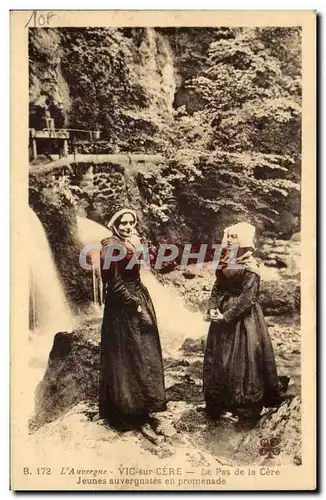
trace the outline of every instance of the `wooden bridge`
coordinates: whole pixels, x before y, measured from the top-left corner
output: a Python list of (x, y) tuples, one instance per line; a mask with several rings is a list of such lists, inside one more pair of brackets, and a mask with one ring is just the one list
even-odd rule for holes
[(51, 151), (53, 148), (58, 149), (58, 154), (59, 158), (68, 156), (69, 152), (68, 144), (71, 143), (74, 154), (77, 154), (77, 143), (96, 143), (100, 138), (100, 130), (68, 129), (56, 129), (52, 126), (50, 126), (41, 130), (29, 129), (29, 134), (32, 160), (36, 160), (38, 156), (39, 146), (44, 150), (45, 149), (51, 156)]
[(125, 154), (91, 154), (90, 155), (84, 154), (69, 155), (45, 164), (30, 165), (29, 172), (32, 175), (46, 174), (54, 170), (58, 170), (67, 168), (69, 170), (76, 164), (82, 165), (83, 164), (95, 164), (112, 163), (120, 165), (126, 168), (130, 171), (137, 169), (143, 165), (145, 168), (148, 164), (155, 163), (159, 163), (164, 161), (164, 159), (161, 155), (139, 154)]
[[(38, 156), (38, 145), (46, 146), (47, 154), (50, 154), (52, 161), (41, 164), (30, 165), (30, 174), (45, 174), (55, 169), (71, 168), (75, 164), (85, 164), (90, 163), (94, 164), (113, 163), (126, 167), (130, 170), (134, 168), (138, 168), (142, 165), (146, 167), (146, 164), (163, 162), (164, 158), (160, 155), (140, 154), (129, 154), (125, 153), (117, 154), (82, 154), (78, 153), (77, 146), (82, 143), (93, 144), (100, 139), (100, 131), (96, 130), (68, 129), (56, 129), (50, 127), (42, 130), (30, 129), (30, 144), (32, 152), (32, 157), (35, 161)], [(59, 154), (51, 154), (51, 143), (55, 143), (59, 149)], [(72, 154), (69, 154), (69, 141), (71, 145)]]

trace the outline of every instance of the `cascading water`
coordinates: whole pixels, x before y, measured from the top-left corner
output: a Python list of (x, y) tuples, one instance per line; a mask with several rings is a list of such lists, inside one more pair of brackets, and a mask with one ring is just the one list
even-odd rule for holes
[(176, 89), (176, 80), (174, 66), (173, 57), (173, 53), (169, 44), (169, 43), (163, 35), (157, 33), (157, 39), (159, 43), (160, 49), (161, 55), (162, 53), (163, 63), (161, 68), (162, 80), (162, 86), (164, 93), (166, 97), (166, 103), (168, 111), (171, 113), (173, 109), (173, 105)]
[(103, 304), (102, 288), (102, 284), (100, 270), (100, 252), (96, 248), (104, 238), (108, 237), (111, 234), (109, 230), (103, 226), (93, 221), (83, 217), (77, 216), (77, 224), (79, 240), (81, 241), (84, 247), (94, 245), (94, 249), (90, 251), (88, 255), (90, 258), (92, 265), (93, 301), (94, 307), (100, 308)]
[(188, 337), (197, 339), (207, 334), (208, 324), (204, 321), (201, 313), (191, 311), (186, 307), (182, 298), (160, 283), (150, 270), (142, 269), (141, 278), (144, 284), (148, 289), (154, 304), (157, 316), (162, 348), (165, 355), (175, 356), (183, 341)]
[(137, 65), (136, 70), (138, 73), (137, 77), (140, 84), (145, 88), (151, 97), (150, 102), (150, 109), (153, 116), (164, 114), (171, 114), (173, 110), (173, 104), (176, 88), (175, 74), (173, 60), (173, 53), (166, 38), (154, 28), (149, 27), (144, 30), (144, 36), (139, 48), (139, 54), (141, 58), (141, 64)]
[[(29, 206), (29, 223), (31, 236), (28, 249), (30, 286), (29, 291), (30, 296), (29, 305), (30, 330), (29, 341), (30, 354), (29, 359), (30, 371), (28, 381), (28, 389), (33, 393), (38, 383), (42, 378), (46, 369), (49, 353), (52, 347), (54, 335), (60, 331), (71, 332), (75, 324), (69, 307), (66, 300), (62, 285), (53, 260), (51, 249), (41, 222), (33, 210)], [(28, 400), (32, 406), (25, 410), (31, 415), (33, 411), (33, 396)]]
[(51, 250), (43, 227), (39, 219), (32, 209), (29, 207), (29, 221), (31, 236), (29, 243), (30, 288), (30, 327), (32, 331), (38, 331), (47, 336), (51, 336), (59, 331), (64, 331), (71, 332), (73, 328), (73, 320), (71, 312), (66, 300), (62, 285), (54, 263)]

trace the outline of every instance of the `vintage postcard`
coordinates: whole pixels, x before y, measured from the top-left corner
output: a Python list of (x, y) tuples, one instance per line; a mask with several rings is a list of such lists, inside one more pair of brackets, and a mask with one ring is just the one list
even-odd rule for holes
[(316, 204), (316, 11), (63, 11), (11, 11), (11, 297), (11, 490), (190, 490), (316, 490)]

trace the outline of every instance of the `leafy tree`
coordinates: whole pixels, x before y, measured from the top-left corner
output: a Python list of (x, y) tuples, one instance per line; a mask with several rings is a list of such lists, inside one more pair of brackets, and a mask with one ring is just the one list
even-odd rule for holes
[[(241, 219), (252, 220), (263, 230), (268, 229), (285, 234), (298, 229), (299, 218), (300, 142), (301, 141), (300, 32), (295, 28), (259, 29), (229, 28), (222, 38), (213, 40), (208, 49), (206, 63), (197, 76), (189, 78), (183, 85), (183, 89), (188, 91), (196, 103), (195, 110), (184, 107), (176, 116), (177, 157), (181, 158), (180, 169), (182, 162), (182, 149), (185, 144), (185, 155), (188, 151), (188, 143), (193, 152), (194, 164), (201, 174), (196, 182), (185, 185), (181, 198), (186, 201), (186, 211), (191, 212), (190, 207), (195, 204), (201, 208), (201, 212), (209, 218), (215, 217), (219, 225), (224, 220), (231, 222)], [(282, 218), (285, 213), (287, 221), (284, 226)], [(292, 218), (287, 215), (292, 212)]]

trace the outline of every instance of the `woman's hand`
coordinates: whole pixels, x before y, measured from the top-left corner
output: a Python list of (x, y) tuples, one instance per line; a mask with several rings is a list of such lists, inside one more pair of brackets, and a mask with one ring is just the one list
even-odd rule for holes
[(219, 309), (210, 309), (209, 312), (210, 319), (213, 321), (222, 320), (223, 320), (223, 316)]
[(211, 320), (214, 320), (217, 316), (217, 311), (219, 310), (215, 309), (209, 309), (208, 314)]

